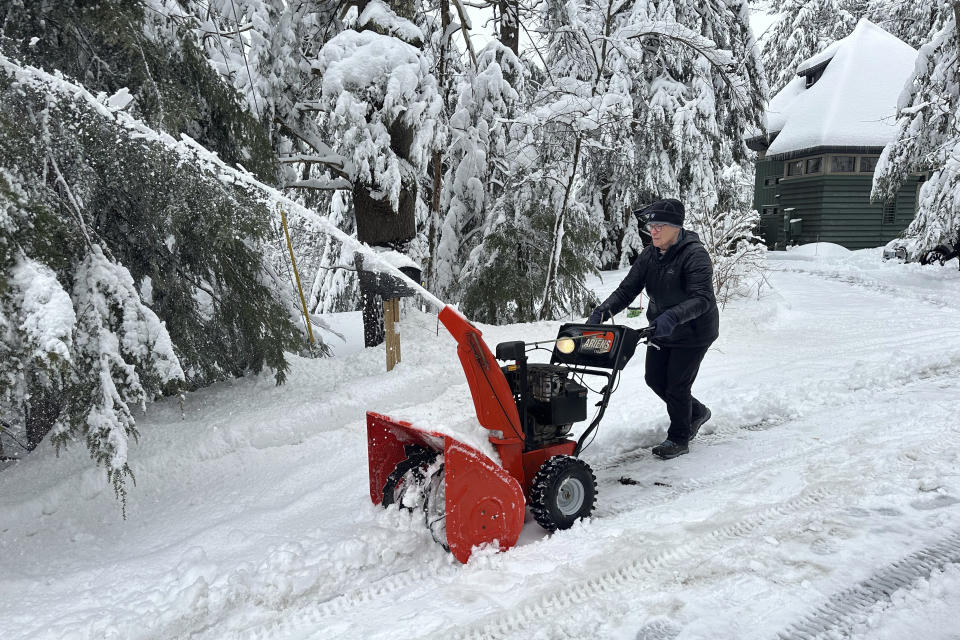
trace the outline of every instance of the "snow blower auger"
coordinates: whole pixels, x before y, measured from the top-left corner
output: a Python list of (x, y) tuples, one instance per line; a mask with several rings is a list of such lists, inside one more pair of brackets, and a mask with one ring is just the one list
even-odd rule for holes
[[(577, 457), (603, 416), (619, 374), (647, 332), (616, 325), (563, 324), (555, 340), (526, 344), (521, 341), (504, 342), (496, 346), (496, 359), (482, 339), (481, 332), (456, 310), (446, 305), (438, 317), (458, 343), (458, 355), (467, 378), (480, 424), (489, 431), (489, 439), (501, 459), (499, 464), (479, 450), (452, 437), (374, 413), (367, 413), (370, 495), (373, 503), (423, 510), (431, 534), (461, 562), (467, 562), (474, 546), (491, 543), (505, 551), (516, 543), (522, 529), (526, 504), (539, 524), (548, 530), (566, 529), (592, 513), (596, 496), (596, 479), (588, 464)], [(574, 423), (587, 419), (587, 390), (583, 376), (605, 377), (597, 414), (577, 441), (568, 438)], [(553, 344), (550, 364), (527, 363), (527, 350)], [(500, 368), (497, 360), (513, 362)]]

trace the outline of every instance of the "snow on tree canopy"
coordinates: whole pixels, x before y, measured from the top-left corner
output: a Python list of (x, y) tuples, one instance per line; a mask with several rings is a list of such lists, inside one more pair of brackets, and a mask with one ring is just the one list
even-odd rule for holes
[(400, 17), (389, 7), (379, 0), (370, 0), (359, 17), (358, 26), (376, 25), (388, 33), (410, 44), (424, 43), (425, 37), (423, 31), (409, 20)]
[(71, 361), (72, 333), (76, 318), (72, 302), (66, 291), (61, 287), (53, 270), (21, 254), (11, 273), (13, 289), (18, 298), (17, 306), (21, 309), (20, 329), (33, 351), (29, 356), (42, 360), (56, 357), (66, 361)]
[(346, 30), (326, 43), (313, 63), (312, 70), (322, 78), (322, 96), (318, 106), (329, 112), (333, 123), (342, 133), (340, 148), (357, 170), (354, 178), (374, 182), (388, 194), (394, 207), (398, 205), (401, 180), (401, 160), (391, 149), (391, 127), (401, 118), (415, 133), (407, 158), (414, 166), (425, 166), (438, 114), (442, 105), (430, 67), (417, 48), (396, 38), (369, 31)]
[(404, 94), (412, 97), (417, 88), (420, 62), (419, 52), (415, 47), (391, 37), (368, 31), (345, 31), (331, 40), (320, 53), (313, 69), (322, 76), (324, 97), (331, 97), (346, 92), (357, 92), (374, 91), (383, 85), (387, 86), (384, 108), (401, 110), (404, 102), (401, 98)]
[(917, 54), (916, 50), (869, 21), (863, 18), (851, 34), (800, 65), (798, 73), (811, 70), (826, 62), (821, 77), (809, 88), (805, 76), (796, 77), (770, 101), (767, 113), (767, 129), (775, 138), (766, 151), (769, 156), (822, 146), (857, 146), (882, 147), (894, 139), (896, 106), (904, 84), (913, 72)]

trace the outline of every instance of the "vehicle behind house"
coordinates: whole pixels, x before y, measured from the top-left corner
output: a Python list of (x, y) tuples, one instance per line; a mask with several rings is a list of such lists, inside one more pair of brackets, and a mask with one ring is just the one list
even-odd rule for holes
[(913, 257), (908, 251), (906, 241), (901, 238), (893, 239), (885, 245), (882, 256), (883, 260), (898, 260), (902, 262), (911, 262), (915, 260), (923, 265), (936, 264), (943, 265), (952, 258), (960, 257), (960, 233), (953, 240), (939, 244), (931, 249), (922, 251)]

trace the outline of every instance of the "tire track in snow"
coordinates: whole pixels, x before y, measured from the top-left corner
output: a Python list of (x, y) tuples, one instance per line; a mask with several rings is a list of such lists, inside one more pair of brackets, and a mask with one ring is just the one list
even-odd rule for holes
[[(408, 570), (379, 579), (374, 582), (342, 594), (338, 594), (318, 603), (317, 608), (303, 617), (286, 618), (275, 627), (278, 637), (282, 637), (293, 628), (320, 623), (324, 620), (341, 618), (370, 603), (416, 586), (427, 580), (431, 581), (453, 579), (462, 571), (460, 565), (454, 565), (439, 571), (432, 569)], [(771, 459), (765, 458), (759, 461), (755, 460), (706, 481), (693, 480), (673, 489), (668, 493), (646, 494), (638, 496), (635, 492), (630, 499), (621, 501), (631, 507), (613, 510), (609, 513), (599, 512), (594, 517), (603, 518), (617, 515), (624, 512), (640, 510), (654, 504), (664, 504), (674, 501), (691, 492), (720, 485), (736, 478), (749, 476), (759, 467), (767, 466)], [(775, 460), (800, 458), (823, 445), (800, 448), (777, 456)], [(659, 566), (674, 559), (673, 551), (668, 551), (648, 566)], [(741, 531), (746, 534), (750, 529), (734, 523), (719, 531)], [(262, 637), (261, 633), (254, 632), (239, 635), (250, 640)]]
[[(794, 497), (784, 502), (765, 507), (734, 522), (672, 548), (652, 555), (642, 555), (631, 560), (629, 551), (621, 549), (620, 553), (626, 556), (625, 566), (599, 574), (572, 587), (566, 587), (532, 597), (514, 607), (512, 613), (491, 615), (458, 632), (451, 630), (450, 638), (468, 640), (483, 640), (518, 637), (528, 628), (546, 620), (561, 616), (573, 607), (599, 600), (613, 592), (636, 587), (651, 579), (651, 574), (659, 570), (669, 571), (678, 566), (687, 566), (724, 552), (730, 541), (763, 534), (765, 530), (778, 526), (782, 521), (809, 509), (838, 501), (837, 507), (850, 496), (849, 487), (833, 478), (830, 486), (807, 487)], [(852, 600), (865, 611), (874, 604), (864, 593), (888, 596), (895, 590), (888, 573), (904, 581), (912, 575), (909, 563), (905, 560), (876, 575)], [(940, 544), (915, 554), (918, 558), (912, 571), (925, 570), (927, 575), (939, 566), (930, 562), (949, 557), (960, 556), (960, 531), (942, 542), (947, 551), (940, 551)], [(960, 442), (960, 428), (955, 427), (932, 437), (938, 439), (935, 445), (924, 449), (931, 454), (941, 451), (955, 450)], [(819, 636), (792, 635), (788, 632), (778, 636), (778, 640), (808, 639)], [(838, 440), (856, 440), (862, 437), (863, 431), (858, 431)], [(850, 616), (861, 610), (850, 605)], [(813, 615), (824, 615), (819, 610)]]
[[(811, 452), (849, 440), (855, 434), (844, 433), (841, 437), (818, 441), (805, 446), (795, 444), (771, 457), (757, 458), (727, 470), (722, 474), (702, 480), (690, 479), (665, 491), (640, 495), (633, 494), (625, 498), (607, 503), (600, 498), (594, 517), (605, 518), (646, 506), (671, 502), (689, 493), (727, 483), (743, 477), (749, 477), (758, 470), (805, 457)], [(598, 477), (598, 485), (616, 487), (619, 483), (619, 479), (654, 457), (645, 448), (631, 452), (622, 453), (596, 465), (592, 465)], [(699, 441), (710, 446), (732, 439), (742, 430), (752, 431), (772, 429), (794, 421), (789, 416), (790, 410), (761, 423), (725, 426), (710, 434), (704, 434)], [(886, 387), (857, 390), (843, 397), (845, 401), (841, 404), (824, 402), (818, 409), (835, 409), (846, 406), (862, 406), (864, 402), (863, 395), (881, 394), (894, 390), (901, 390), (908, 386), (905, 380), (892, 380)], [(925, 385), (943, 378), (951, 380), (957, 375), (956, 367), (952, 364), (932, 370), (923, 370), (928, 374), (922, 378), (903, 376), (915, 382), (921, 379)], [(640, 465), (623, 465), (632, 462), (641, 461)], [(872, 429), (859, 430), (856, 435)], [(604, 473), (615, 468), (615, 473)]]
[(869, 278), (860, 276), (860, 274), (812, 269), (807, 269), (797, 266), (789, 267), (770, 267), (770, 271), (803, 275), (841, 283), (873, 292), (892, 295), (901, 301), (907, 299), (946, 309), (960, 309), (960, 305), (951, 303), (951, 298), (956, 298), (958, 292), (949, 288), (949, 280), (943, 280), (945, 286), (941, 296), (929, 294), (918, 293), (916, 288), (888, 284)]
[(949, 564), (960, 564), (960, 531), (956, 531), (939, 542), (913, 553), (875, 573), (855, 586), (835, 594), (813, 612), (792, 624), (776, 636), (778, 640), (812, 640), (825, 637), (835, 637), (839, 634), (849, 634), (857, 623), (864, 621), (872, 609), (879, 604), (891, 601), (893, 594), (898, 590), (913, 588), (919, 580), (929, 578), (934, 571), (942, 570)]
[[(349, 615), (360, 607), (395, 593), (417, 586), (425, 580), (444, 581), (456, 577), (462, 569), (457, 565), (440, 571), (432, 570), (409, 571), (384, 578), (376, 583), (335, 597), (323, 603), (305, 619), (286, 620), (279, 625), (279, 630), (310, 624), (319, 624), (323, 621)], [(822, 440), (810, 446), (793, 448), (775, 456), (751, 461), (706, 481), (691, 481), (666, 493), (638, 495), (623, 501), (631, 507), (618, 509), (609, 513), (598, 513), (594, 517), (605, 518), (643, 509), (656, 504), (667, 504), (695, 491), (706, 489), (755, 475), (757, 470), (793, 460), (806, 458), (813, 451), (832, 446), (841, 442), (859, 440), (867, 428), (827, 441)], [(837, 490), (821, 489), (807, 501), (797, 500), (784, 510), (779, 504), (766, 509), (759, 518), (752, 517), (715, 530), (705, 536), (707, 540), (717, 541), (743, 537), (774, 518), (788, 516), (820, 503), (827, 498), (844, 492)], [(651, 557), (642, 558), (639, 565), (644, 572), (670, 566), (679, 560), (695, 557), (694, 550), (703, 551), (704, 545), (699, 539), (688, 544), (685, 552), (666, 551)], [(603, 591), (629, 584), (631, 580), (619, 579), (612, 582), (603, 580), (592, 590), (584, 594), (584, 599), (589, 599)], [(937, 444), (924, 450), (932, 453), (956, 448), (960, 433), (954, 429), (952, 438), (941, 438)], [(584, 601), (580, 599), (567, 601), (561, 596), (562, 604), (575, 604)], [(479, 636), (462, 636), (486, 638), (488, 630), (484, 629)], [(243, 636), (256, 639), (260, 635)], [(547, 611), (542, 604), (539, 609)]]
[[(777, 399), (783, 401), (778, 403), (782, 407), (777, 414), (768, 414), (762, 421), (720, 426), (714, 431), (700, 436), (701, 441), (711, 441), (725, 440), (743, 431), (762, 431), (777, 427), (792, 420), (801, 414), (801, 408), (818, 409), (828, 407), (834, 408), (862, 404), (863, 400), (861, 396), (900, 390), (916, 381), (933, 382), (939, 379), (951, 379), (960, 372), (960, 353), (944, 362), (923, 363), (899, 371), (897, 376), (883, 376), (865, 383), (847, 384), (846, 393), (837, 393), (837, 382), (833, 380), (821, 381), (820, 389), (811, 390), (811, 385), (803, 386), (813, 398), (805, 397), (802, 402), (790, 402), (790, 398), (798, 395), (791, 389), (787, 389)], [(591, 465), (596, 471), (603, 471), (639, 459), (646, 459), (652, 457), (647, 447), (638, 447), (631, 450), (621, 452), (605, 457), (595, 458)]]
[[(763, 509), (758, 513), (716, 529), (680, 547), (668, 549), (652, 555), (643, 555), (628, 566), (590, 580), (589, 589), (572, 601), (563, 589), (556, 596), (561, 603), (579, 603), (603, 591), (630, 583), (656, 569), (665, 567), (685, 558), (690, 558), (705, 548), (704, 540), (718, 542), (744, 536), (772, 519), (786, 516), (817, 504), (837, 493), (836, 489), (822, 488)], [(438, 571), (434, 569), (409, 570), (380, 579), (375, 582), (336, 596), (317, 604), (316, 608), (304, 614), (288, 616), (271, 627), (271, 636), (287, 637), (295, 629), (307, 626), (321, 626), (324, 620), (341, 619), (352, 614), (361, 614), (360, 608), (428, 581), (437, 582), (455, 578), (462, 570), (459, 564)], [(765, 465), (753, 462), (736, 470), (705, 482), (695, 482), (666, 496), (659, 494), (644, 500), (631, 500), (634, 508), (621, 511), (641, 510), (644, 506), (658, 502), (667, 503), (695, 490), (721, 484), (733, 477), (746, 476), (757, 466)], [(264, 636), (264, 629), (242, 633), (237, 637), (253, 640)], [(534, 603), (533, 611), (543, 610), (553, 602), (553, 597), (543, 596), (543, 603)], [(452, 636), (487, 638), (488, 629), (483, 629), (479, 635), (461, 634)], [(807, 447), (789, 457), (801, 457), (810, 451)], [(517, 624), (524, 619), (507, 616)]]
[[(755, 474), (756, 470), (787, 461), (806, 457), (812, 451), (823, 448), (826, 443), (822, 441), (806, 446), (795, 446), (774, 456), (752, 460), (706, 480), (689, 480), (681, 485), (670, 487), (668, 492), (644, 493), (629, 492), (627, 497), (607, 506), (601, 501), (601, 507), (595, 513), (594, 518), (607, 518), (631, 511), (638, 511), (653, 505), (670, 503), (688, 494), (720, 485)], [(424, 580), (455, 576), (460, 568), (455, 566), (439, 573), (429, 570), (410, 570), (379, 579), (375, 583), (334, 596), (323, 602), (315, 613), (316, 620), (340, 616), (366, 603), (419, 584)], [(731, 428), (728, 434), (715, 437), (711, 434), (703, 440), (711, 446), (733, 436), (737, 428)], [(860, 432), (848, 433), (831, 441), (837, 443), (861, 436)], [(603, 478), (605, 483), (611, 484), (618, 481), (611, 476)], [(643, 454), (637, 453), (638, 457), (649, 457), (649, 453)], [(603, 469), (608, 469), (613, 465), (608, 465)]]
[(625, 557), (620, 567), (602, 572), (571, 586), (567, 585), (529, 598), (512, 607), (512, 611), (492, 614), (464, 628), (448, 629), (443, 637), (458, 640), (489, 640), (493, 638), (517, 637), (518, 633), (539, 620), (551, 617), (555, 612), (586, 604), (612, 591), (621, 591), (626, 587), (649, 581), (653, 572), (667, 570), (683, 561), (695, 561), (702, 556), (711, 556), (721, 551), (722, 546), (732, 539), (741, 538), (781, 519), (806, 510), (843, 495), (843, 490), (840, 486), (806, 488), (794, 497), (774, 505), (765, 507), (734, 522), (670, 548), (652, 554), (642, 553), (632, 558)]

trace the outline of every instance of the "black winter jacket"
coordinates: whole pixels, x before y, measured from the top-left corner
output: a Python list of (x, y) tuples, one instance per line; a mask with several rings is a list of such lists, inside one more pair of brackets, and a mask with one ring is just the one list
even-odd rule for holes
[(671, 336), (655, 341), (663, 346), (676, 347), (700, 347), (710, 345), (719, 335), (719, 314), (712, 282), (713, 268), (708, 254), (695, 231), (683, 230), (675, 243), (662, 256), (656, 247), (649, 245), (643, 250), (622, 282), (600, 307), (605, 318), (624, 310), (646, 287), (650, 300), (646, 317), (652, 323), (669, 308), (676, 317), (677, 325)]

